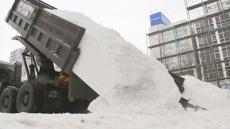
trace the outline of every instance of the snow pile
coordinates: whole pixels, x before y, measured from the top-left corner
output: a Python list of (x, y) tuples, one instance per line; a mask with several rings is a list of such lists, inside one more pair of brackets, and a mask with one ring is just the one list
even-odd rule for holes
[(207, 82), (203, 82), (194, 77), (190, 76), (184, 76), (185, 80), (184, 84), (185, 92), (183, 93), (183, 97), (190, 101), (189, 102), (193, 104), (198, 105), (207, 109), (218, 109), (229, 108), (230, 106), (230, 94), (228, 90), (218, 88), (218, 87)]
[(112, 110), (119, 112), (128, 112), (149, 113), (154, 111), (154, 109), (158, 109), (181, 108), (178, 102), (180, 98), (180, 94), (177, 87), (165, 68), (158, 61), (146, 56), (135, 47), (125, 40), (115, 31), (104, 27), (96, 23), (89, 18), (79, 13), (56, 10), (48, 10), (53, 14), (57, 15), (72, 22), (85, 28), (87, 28), (85, 34), (80, 44), (81, 54), (73, 69), (76, 74), (97, 92), (100, 94), (100, 98), (96, 100), (90, 108), (94, 111), (101, 111), (105, 112), (105, 110), (111, 111)]

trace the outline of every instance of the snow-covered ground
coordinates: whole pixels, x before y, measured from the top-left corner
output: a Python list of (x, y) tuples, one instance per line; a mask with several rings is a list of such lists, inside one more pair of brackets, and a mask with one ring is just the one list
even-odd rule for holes
[(192, 103), (206, 108), (208, 110), (201, 110), (195, 111), (192, 109), (184, 110), (178, 102), (181, 96), (177, 87), (165, 67), (156, 60), (146, 56), (125, 40), (115, 31), (104, 27), (94, 22), (89, 18), (81, 14), (64, 11), (49, 11), (87, 29), (80, 46), (82, 52), (78, 61), (77, 61), (73, 70), (76, 74), (96, 91), (101, 96), (90, 105), (91, 114), (28, 114), (24, 113), (14, 114), (0, 114), (0, 129), (61, 129), (65, 128), (70, 129), (230, 129), (230, 102), (229, 91), (225, 90), (221, 90), (210, 84), (202, 82), (192, 77), (186, 76), (184, 97), (188, 99)]
[(192, 111), (174, 112), (160, 112), (156, 114), (152, 115), (128, 114), (93, 114), (84, 115), (76, 114), (51, 114), (53, 115), (47, 114), (23, 114), (25, 113), (17, 114), (0, 114), (0, 128), (3, 129), (230, 129), (230, 110), (224, 109), (212, 111), (200, 111), (196, 112)]

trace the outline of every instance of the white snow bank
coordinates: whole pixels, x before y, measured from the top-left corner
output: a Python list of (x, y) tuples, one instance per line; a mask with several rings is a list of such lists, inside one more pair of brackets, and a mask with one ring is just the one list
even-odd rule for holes
[(94, 112), (100, 110), (104, 112), (107, 110), (111, 112), (110, 110), (126, 112), (137, 112), (146, 113), (153, 112), (155, 108), (159, 109), (180, 108), (178, 101), (180, 98), (180, 94), (177, 87), (165, 68), (156, 60), (146, 56), (130, 43), (126, 41), (115, 31), (104, 27), (96, 23), (89, 18), (79, 13), (56, 10), (48, 11), (70, 21), (87, 29), (80, 44), (81, 54), (73, 69), (76, 74), (97, 92), (100, 94), (100, 98), (95, 101), (91, 108)]
[(218, 87), (210, 83), (201, 81), (198, 79), (194, 77), (190, 76), (183, 76), (185, 79), (184, 85), (185, 91), (183, 94), (183, 97), (190, 101), (189, 102), (196, 105), (203, 107), (207, 109), (215, 109), (226, 108), (230, 108), (230, 94), (228, 90), (218, 88)]
[(208, 111), (202, 112), (187, 112), (179, 113), (175, 112), (167, 113), (162, 113), (151, 115), (142, 115), (106, 114), (89, 114), (85, 115), (75, 114), (76, 115), (70, 114), (27, 114), (23, 113), (17, 114), (0, 114), (0, 121), (1, 129), (229, 129), (230, 127), (230, 110), (220, 110), (213, 112)]

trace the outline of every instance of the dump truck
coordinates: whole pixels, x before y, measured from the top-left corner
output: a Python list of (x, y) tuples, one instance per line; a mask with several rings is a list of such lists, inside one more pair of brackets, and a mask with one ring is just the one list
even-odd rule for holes
[[(84, 113), (89, 111), (87, 109), (91, 101), (97, 98), (99, 95), (74, 73), (72, 71), (73, 66), (79, 57), (80, 51), (78, 47), (85, 32), (85, 28), (81, 27), (55, 15), (48, 12), (46, 9), (54, 10), (56, 8), (40, 0), (15, 0), (6, 18), (6, 22), (16, 30), (20, 35), (13, 37), (13, 40), (17, 40), (25, 46), (26, 50), (22, 53), (23, 61), (27, 75), (27, 79), (24, 81), (20, 81), (20, 73), (16, 73), (12, 70), (7, 71), (19, 75), (15, 80), (16, 83), (12, 83), (13, 81), (9, 79), (8, 74), (1, 73), (7, 79), (3, 79), (0, 88), (0, 112), (12, 113), (19, 112), (37, 113), (38, 112), (71, 112)], [(58, 66), (60, 70), (56, 72), (54, 65)], [(19, 67), (13, 65), (12, 67)]]

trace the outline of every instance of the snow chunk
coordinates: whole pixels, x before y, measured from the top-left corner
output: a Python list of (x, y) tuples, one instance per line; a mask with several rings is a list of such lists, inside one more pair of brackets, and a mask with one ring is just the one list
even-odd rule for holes
[(208, 109), (212, 109), (229, 108), (230, 106), (230, 94), (228, 90), (218, 88), (218, 87), (210, 83), (201, 81), (198, 79), (194, 77), (190, 76), (183, 76), (185, 79), (184, 85), (185, 91), (183, 94), (183, 97), (188, 100), (190, 100), (189, 102), (192, 104), (194, 104), (202, 107)]
[(100, 98), (95, 101), (91, 108), (94, 111), (101, 111), (105, 112), (105, 110), (111, 111), (112, 110), (120, 112), (135, 112), (146, 113), (153, 112), (154, 108), (164, 109), (175, 108), (182, 108), (178, 103), (180, 97), (180, 93), (172, 78), (165, 67), (160, 64), (157, 60), (146, 56), (135, 47), (121, 37), (119, 33), (111, 29), (101, 26), (82, 14), (57, 10), (53, 10), (48, 12), (50, 12), (85, 28), (86, 28), (85, 34), (80, 44), (81, 54), (74, 67), (73, 71), (93, 89), (100, 94)]

